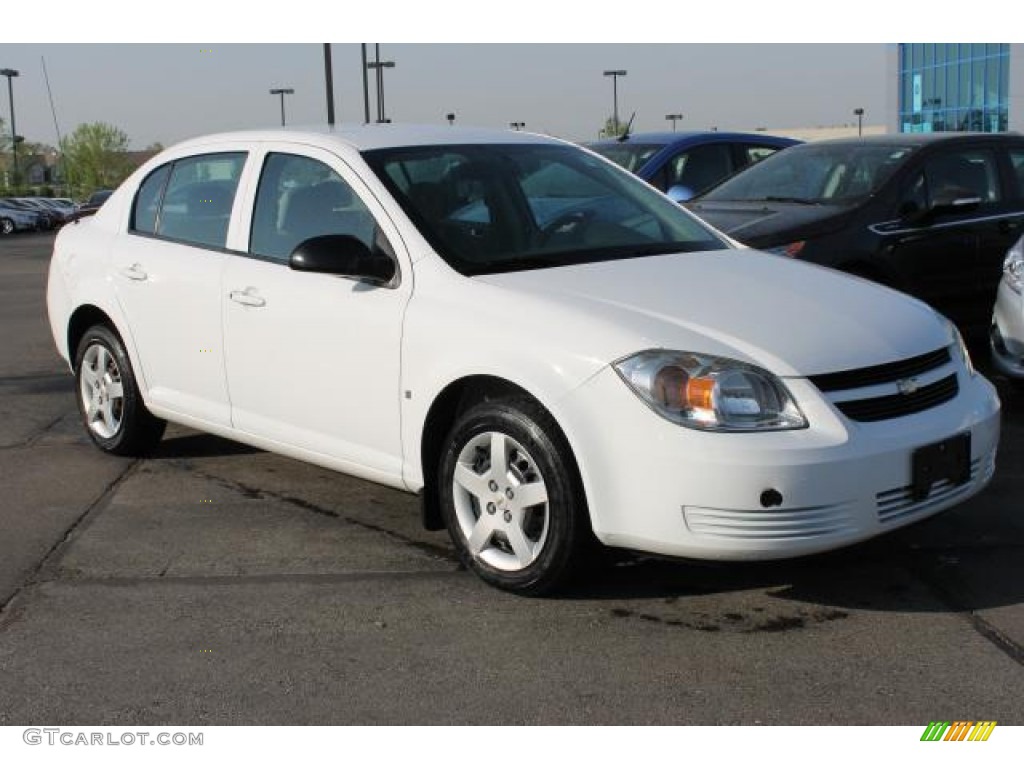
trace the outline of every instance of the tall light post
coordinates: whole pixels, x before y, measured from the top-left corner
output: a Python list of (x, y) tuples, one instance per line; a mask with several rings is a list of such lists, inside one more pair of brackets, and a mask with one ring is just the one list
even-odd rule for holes
[(335, 122), (334, 97), (332, 57), (331, 43), (323, 43), (323, 51), (325, 71), (325, 79), (327, 114), (327, 121), (329, 126), (334, 126)]
[(380, 123), (388, 122), (385, 111), (384, 104), (383, 69), (395, 67), (395, 61), (380, 61), (380, 45), (375, 43), (375, 61), (367, 63), (367, 67), (376, 71), (377, 93), (377, 111), (378, 113), (377, 122)]
[(0, 76), (5, 76), (8, 80), (9, 99), (11, 120), (12, 152), (13, 154), (13, 184), (15, 187), (19, 183), (18, 160), (18, 148), (19, 139), (16, 129), (16, 123), (13, 96), (13, 78), (19, 76), (19, 71), (10, 68), (0, 70)]
[(672, 131), (675, 132), (676, 130), (676, 124), (677, 120), (682, 120), (684, 116), (682, 113), (673, 113), (665, 115), (665, 119), (672, 121)]
[(627, 76), (627, 70), (604, 70), (603, 75), (607, 77), (612, 77), (613, 81), (613, 110), (614, 129), (617, 134), (620, 128), (618, 113), (617, 86), (617, 78)]
[(285, 95), (289, 95), (294, 94), (294, 89), (290, 88), (278, 88), (274, 89), (270, 89), (269, 93), (272, 95), (280, 95), (281, 125), (285, 126), (286, 122), (285, 109)]
[(520, 131), (526, 127), (526, 123), (521, 121), (514, 121), (509, 123), (511, 128), (516, 131)]
[(853, 112), (857, 117), (858, 123), (858, 136), (862, 136), (862, 123), (864, 112), (864, 108), (855, 108)]

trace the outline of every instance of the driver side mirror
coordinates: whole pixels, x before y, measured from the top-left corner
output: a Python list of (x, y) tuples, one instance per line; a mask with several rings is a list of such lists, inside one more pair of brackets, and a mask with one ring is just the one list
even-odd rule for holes
[(297, 271), (312, 272), (346, 277), (364, 281), (376, 285), (389, 285), (396, 277), (396, 263), (384, 253), (374, 253), (361, 241), (351, 235), (322, 235), (302, 241), (292, 252), (289, 259), (289, 267)]
[(672, 185), (667, 191), (667, 196), (675, 202), (681, 204), (688, 201), (694, 197), (694, 193), (692, 189), (684, 185)]

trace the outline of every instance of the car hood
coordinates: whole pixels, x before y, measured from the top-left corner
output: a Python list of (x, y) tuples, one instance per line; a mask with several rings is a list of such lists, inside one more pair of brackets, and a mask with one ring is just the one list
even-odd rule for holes
[(771, 247), (788, 241), (787, 237), (790, 233), (812, 231), (816, 234), (823, 234), (840, 226), (850, 206), (816, 205), (776, 202), (707, 201), (692, 203), (686, 207), (713, 227), (752, 247)]
[(608, 362), (647, 348), (668, 348), (725, 356), (757, 364), (781, 376), (803, 376), (866, 367), (919, 355), (952, 343), (949, 328), (931, 308), (915, 299), (868, 281), (822, 267), (748, 249), (728, 250), (637, 258), (483, 276), (473, 278), (516, 295), (493, 298), (504, 306), (519, 306), (519, 323), (534, 322), (545, 346), (556, 342)]

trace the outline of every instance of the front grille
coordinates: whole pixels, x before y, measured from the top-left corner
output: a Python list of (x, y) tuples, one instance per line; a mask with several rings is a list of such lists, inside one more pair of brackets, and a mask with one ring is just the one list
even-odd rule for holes
[(947, 364), (951, 360), (949, 348), (942, 348), (929, 353), (895, 362), (863, 368), (811, 376), (808, 378), (821, 392), (827, 392), (854, 389), (890, 382), (922, 374)]
[(952, 374), (929, 385), (922, 387), (912, 394), (896, 394), (864, 399), (837, 402), (833, 403), (845, 416), (856, 421), (873, 422), (915, 414), (949, 401), (956, 397), (959, 391), (959, 387), (956, 374)]

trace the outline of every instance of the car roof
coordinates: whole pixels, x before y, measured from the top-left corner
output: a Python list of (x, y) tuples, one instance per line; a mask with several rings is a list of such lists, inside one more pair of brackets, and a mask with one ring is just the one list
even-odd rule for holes
[(548, 144), (565, 143), (558, 139), (538, 134), (519, 131), (437, 125), (386, 124), (348, 124), (238, 131), (204, 136), (182, 142), (174, 147), (176, 151), (213, 143), (268, 141), (295, 141), (323, 146), (343, 144), (357, 151), (429, 145), (474, 144), (497, 143)]
[(604, 146), (620, 144), (664, 144), (687, 143), (700, 140), (715, 139), (728, 142), (749, 141), (780, 141), (796, 143), (801, 141), (787, 137), (758, 132), (756, 133), (716, 131), (681, 131), (679, 132), (651, 132), (630, 134), (623, 142), (616, 138), (605, 139), (593, 142), (588, 142), (586, 146)]
[(823, 140), (814, 142), (815, 145), (840, 145), (921, 147), (939, 144), (970, 143), (968, 142), (986, 141), (997, 143), (1003, 141), (1020, 140), (1024, 135), (1014, 132), (994, 133), (972, 132), (940, 132), (938, 133), (899, 133)]

